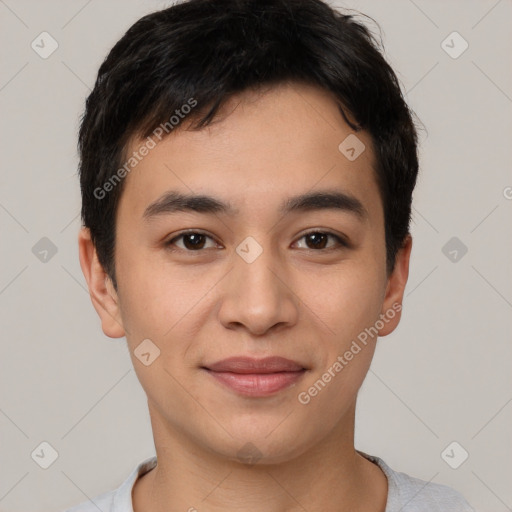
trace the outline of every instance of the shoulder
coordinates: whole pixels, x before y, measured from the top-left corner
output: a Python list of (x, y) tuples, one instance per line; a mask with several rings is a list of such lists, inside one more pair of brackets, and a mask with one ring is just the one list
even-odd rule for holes
[(405, 512), (474, 512), (473, 508), (469, 505), (465, 499), (459, 492), (452, 488), (441, 484), (425, 481), (408, 475), (404, 473), (394, 472), (395, 479), (398, 490), (398, 494), (397, 499), (401, 508), (396, 509)]
[(84, 501), (77, 505), (65, 510), (64, 512), (109, 512), (114, 509), (112, 507), (114, 496), (116, 491), (112, 490), (102, 494), (91, 500)]
[(474, 512), (474, 510), (460, 493), (451, 487), (444, 485), (422, 480), (401, 472), (397, 472), (392, 469), (380, 458), (363, 454), (370, 460), (378, 465), (386, 475), (388, 480), (388, 500), (385, 512)]
[(157, 460), (156, 456), (152, 456), (137, 464), (123, 483), (117, 489), (109, 491), (99, 495), (93, 499), (88, 499), (62, 512), (133, 512), (132, 495), (132, 491), (134, 484), (139, 477), (154, 468), (157, 464)]

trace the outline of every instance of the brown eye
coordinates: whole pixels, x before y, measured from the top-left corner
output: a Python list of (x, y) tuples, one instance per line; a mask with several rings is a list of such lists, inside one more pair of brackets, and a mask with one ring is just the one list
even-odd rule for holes
[(201, 234), (187, 234), (182, 237), (184, 245), (187, 249), (193, 250), (198, 249), (203, 249), (205, 242), (205, 236)]
[[(348, 246), (346, 242), (340, 237), (332, 233), (319, 231), (314, 231), (303, 235), (302, 239), (306, 240), (306, 248), (309, 249), (316, 250), (333, 249), (340, 246), (344, 247)], [(327, 246), (329, 239), (335, 240), (335, 245)]]
[(309, 248), (318, 249), (324, 249), (327, 243), (328, 237), (325, 233), (310, 233), (305, 236)]
[[(195, 251), (197, 252), (205, 248), (205, 245), (208, 239), (213, 241), (213, 248), (215, 245), (212, 238), (202, 233), (196, 232), (186, 232), (188, 233), (183, 233), (167, 242), (165, 246), (172, 248), (173, 245), (183, 250), (192, 252)], [(182, 241), (181, 247), (176, 241)]]

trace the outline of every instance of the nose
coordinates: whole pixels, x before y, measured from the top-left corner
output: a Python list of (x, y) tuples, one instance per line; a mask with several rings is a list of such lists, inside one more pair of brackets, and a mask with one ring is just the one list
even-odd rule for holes
[(293, 291), (293, 285), (291, 281), (290, 274), (274, 253), (270, 250), (265, 250), (252, 262), (247, 261), (236, 253), (233, 255), (234, 267), (225, 279), (221, 305), (218, 313), (220, 322), (228, 329), (244, 329), (255, 336), (261, 336), (273, 330), (289, 327), (296, 323), (298, 318), (298, 306), (299, 300)]

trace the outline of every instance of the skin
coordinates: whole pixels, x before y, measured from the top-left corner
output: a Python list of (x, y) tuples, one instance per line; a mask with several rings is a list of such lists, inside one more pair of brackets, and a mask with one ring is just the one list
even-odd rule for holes
[[(355, 161), (349, 161), (337, 147), (352, 131), (342, 118), (331, 94), (314, 87), (289, 83), (260, 91), (248, 91), (230, 99), (216, 123), (198, 131), (177, 130), (157, 145), (128, 175), (117, 213), (116, 256), (117, 293), (99, 263), (86, 227), (79, 234), (80, 263), (105, 335), (114, 338), (126, 336), (136, 374), (147, 395), (159, 465), (136, 482), (132, 493), (135, 512), (162, 511), (245, 511), (250, 512), (385, 511), (387, 479), (379, 468), (356, 452), (354, 445), (354, 419), (357, 394), (369, 368), (377, 340), (376, 336), (305, 406), (296, 397), (315, 383), (363, 331), (402, 300), (407, 279), (412, 241), (410, 235), (398, 255), (393, 273), (387, 276), (383, 209), (373, 170), (374, 158), (370, 135), (362, 131), (356, 134), (367, 148)], [(299, 362), (309, 369), (297, 384), (266, 398), (244, 397), (221, 385), (199, 367), (235, 355), (267, 356), (279, 355)], [(233, 204), (239, 211), (238, 216), (184, 212), (162, 215), (148, 222), (143, 219), (144, 209), (168, 190), (211, 195)], [(279, 214), (278, 207), (285, 198), (314, 190), (345, 191), (361, 200), (369, 216), (362, 221), (350, 212), (331, 209)], [(347, 249), (328, 237), (325, 245), (336, 249), (318, 249), (304, 233), (311, 231), (344, 235), (352, 245)], [(142, 364), (133, 352), (146, 337), (161, 349), (160, 355), (149, 367)], [(262, 246), (263, 253), (249, 265), (234, 250), (249, 235)], [(191, 249), (190, 239), (178, 239), (171, 250), (164, 244), (189, 228), (208, 233), (202, 250)], [(261, 455), (255, 464), (244, 462), (236, 454), (249, 441)], [(378, 331), (384, 337), (399, 325), (399, 312)], [(133, 139), (129, 153), (141, 143)]]

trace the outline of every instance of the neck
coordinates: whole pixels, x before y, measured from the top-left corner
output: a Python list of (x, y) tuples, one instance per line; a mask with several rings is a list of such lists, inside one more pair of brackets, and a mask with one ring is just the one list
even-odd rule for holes
[(222, 512), (233, 511), (256, 512), (310, 512), (330, 510), (341, 512), (384, 512), (387, 493), (387, 479), (378, 467), (356, 452), (353, 441), (355, 408), (355, 403), (344, 422), (334, 429), (320, 442), (303, 453), (280, 463), (268, 463), (262, 459), (253, 464), (245, 464), (236, 460), (231, 460), (199, 447), (184, 432), (172, 431), (162, 423), (160, 416), (150, 409), (158, 463), (156, 467), (138, 480), (133, 489), (133, 502), (134, 512)]

